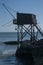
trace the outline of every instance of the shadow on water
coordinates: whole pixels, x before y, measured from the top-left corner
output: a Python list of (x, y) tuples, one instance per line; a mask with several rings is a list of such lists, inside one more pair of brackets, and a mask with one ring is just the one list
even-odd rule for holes
[(19, 58), (15, 56), (8, 56), (10, 57), (6, 57), (3, 61), (3, 65), (34, 65), (33, 58), (26, 57), (22, 58)]
[[(29, 58), (25, 58), (23, 59), (19, 59), (20, 63), (20, 65), (34, 65), (34, 64), (33, 60), (27, 59)], [(19, 64), (18, 63), (18, 65), (19, 65)]]
[(17, 61), (20, 61), (21, 65), (34, 65), (34, 61), (32, 55), (32, 54), (27, 55), (29, 54), (25, 55), (20, 58), (18, 58), (19, 60)]

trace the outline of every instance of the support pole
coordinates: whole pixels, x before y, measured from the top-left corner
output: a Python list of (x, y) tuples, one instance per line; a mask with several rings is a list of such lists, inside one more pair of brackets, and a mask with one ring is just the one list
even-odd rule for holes
[(32, 23), (31, 25), (31, 36), (30, 39), (32, 43)]
[(20, 42), (19, 37), (19, 25), (17, 25), (17, 38), (18, 44), (20, 43), (19, 40)]
[(21, 31), (20, 29), (21, 38), (21, 42), (23, 39), (23, 25), (21, 25)]

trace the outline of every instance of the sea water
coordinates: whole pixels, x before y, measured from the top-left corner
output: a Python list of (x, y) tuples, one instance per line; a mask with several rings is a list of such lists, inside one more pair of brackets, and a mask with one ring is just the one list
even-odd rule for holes
[(5, 45), (4, 43), (0, 43), (0, 65), (32, 65), (30, 59), (22, 59), (15, 56), (16, 51), (17, 49), (17, 45)]
[[(17, 49), (17, 45), (7, 45), (3, 43), (6, 41), (12, 41), (16, 40), (17, 42), (17, 33), (11, 32), (1, 32), (0, 35), (0, 65), (30, 65), (30, 63), (31, 63), (29, 59), (21, 59), (16, 57), (15, 54)], [(27, 40), (28, 35), (26, 38)]]

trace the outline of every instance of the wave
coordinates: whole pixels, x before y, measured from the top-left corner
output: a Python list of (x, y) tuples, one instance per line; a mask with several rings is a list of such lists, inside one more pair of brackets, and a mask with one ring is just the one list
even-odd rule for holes
[(0, 53), (0, 57), (5, 57), (14, 55), (15, 57), (16, 50), (12, 49), (14, 50), (7, 50), (3, 52)]

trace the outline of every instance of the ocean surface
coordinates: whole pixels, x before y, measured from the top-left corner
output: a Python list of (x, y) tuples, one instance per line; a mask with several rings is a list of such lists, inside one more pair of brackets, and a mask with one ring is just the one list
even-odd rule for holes
[[(17, 33), (11, 32), (0, 32), (0, 65), (30, 65), (31, 63), (29, 59), (21, 59), (16, 57), (15, 54), (17, 49), (17, 45), (7, 45), (3, 43), (6, 41), (15, 41), (16, 40), (17, 42)], [(26, 40), (28, 38), (28, 34), (25, 38)], [(40, 38), (42, 37), (40, 36), (39, 36)]]

